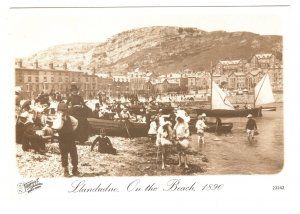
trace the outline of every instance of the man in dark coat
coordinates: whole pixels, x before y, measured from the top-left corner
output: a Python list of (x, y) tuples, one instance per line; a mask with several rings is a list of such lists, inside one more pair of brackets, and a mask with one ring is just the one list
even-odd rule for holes
[(59, 137), (58, 136), (59, 141), (59, 145), (61, 156), (62, 166), (64, 170), (64, 174), (65, 178), (70, 176), (68, 168), (68, 154), (70, 154), (71, 158), (71, 162), (73, 167), (72, 172), (72, 174), (76, 176), (79, 175), (78, 167), (78, 157), (77, 150), (75, 142), (75, 137), (74, 132), (77, 128), (78, 122), (75, 118), (69, 115), (68, 116), (67, 109), (68, 109), (66, 104), (64, 103), (59, 103), (58, 108), (57, 107), (58, 114), (57, 118), (54, 122), (53, 120), (53, 124), (52, 128), (58, 131)]
[(71, 96), (67, 99), (67, 103), (66, 103), (67, 105), (71, 104), (71, 107), (75, 107), (77, 106), (79, 107), (84, 105), (84, 101), (83, 97), (78, 94), (78, 90), (79, 90), (76, 85), (71, 85)]
[(66, 105), (67, 103), (67, 106), (71, 105), (71, 107), (69, 113), (71, 116), (75, 117), (78, 121), (78, 126), (77, 130), (75, 134), (75, 140), (76, 140), (82, 143), (88, 140), (88, 122), (86, 118), (87, 116), (84, 108), (85, 104), (84, 100), (82, 96), (78, 94), (78, 90), (79, 90), (76, 85), (72, 85), (71, 88), (71, 95), (68, 99)]

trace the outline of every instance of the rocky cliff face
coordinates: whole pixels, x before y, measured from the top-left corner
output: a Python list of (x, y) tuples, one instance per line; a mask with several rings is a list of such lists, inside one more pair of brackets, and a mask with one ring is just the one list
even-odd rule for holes
[(264, 36), (248, 32), (236, 32), (230, 33), (223, 31), (207, 32), (194, 28), (166, 27), (156, 27), (151, 27), (135, 29), (120, 33), (109, 38), (106, 42), (97, 44), (93, 43), (86, 43), (63, 45), (52, 47), (25, 59), (27, 63), (32, 63), (36, 60), (43, 64), (47, 64), (52, 61), (56, 64), (61, 64), (66, 61), (70, 68), (76, 68), (79, 64), (84, 69), (91, 69), (95, 67), (97, 71), (110, 71), (113, 73), (127, 72), (137, 68), (158, 73), (174, 72), (188, 68), (192, 70), (198, 70), (210, 68), (211, 61), (215, 64), (218, 60), (231, 59), (250, 59), (255, 53), (275, 53), (280, 59), (282, 52), (282, 36)]

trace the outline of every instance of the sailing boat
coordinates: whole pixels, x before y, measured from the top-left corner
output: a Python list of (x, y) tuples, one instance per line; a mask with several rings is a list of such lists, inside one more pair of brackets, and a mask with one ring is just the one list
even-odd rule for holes
[(226, 99), (226, 94), (216, 83), (212, 81), (211, 94), (211, 109), (196, 109), (198, 115), (199, 114), (205, 113), (208, 117), (245, 117), (249, 114), (252, 114), (254, 117), (261, 116), (261, 108), (243, 109), (235, 109), (228, 99)]
[[(255, 87), (255, 95), (254, 106), (262, 106), (268, 104), (275, 104), (275, 101), (274, 96), (272, 90), (270, 79), (268, 73), (266, 73), (263, 78), (259, 81)], [(273, 107), (262, 107), (262, 109), (270, 111), (276, 111), (276, 106), (271, 106)]]

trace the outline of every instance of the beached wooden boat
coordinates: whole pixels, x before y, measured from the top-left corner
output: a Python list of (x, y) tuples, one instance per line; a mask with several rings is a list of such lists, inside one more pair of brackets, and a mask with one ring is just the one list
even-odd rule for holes
[(262, 107), (262, 110), (267, 111), (276, 111), (276, 107)]
[(98, 133), (100, 129), (106, 130), (105, 131), (107, 136), (112, 136), (127, 137), (131, 138), (138, 137), (144, 137), (148, 135), (148, 125), (145, 123), (139, 123), (131, 122), (127, 120), (113, 120), (105, 119), (87, 118), (88, 121), (92, 132), (94, 133)]
[(235, 109), (231, 110), (227, 109), (206, 109), (198, 108), (200, 109), (195, 109), (198, 115), (204, 113), (205, 113), (207, 117), (245, 117), (249, 114), (252, 114), (254, 118), (255, 117), (259, 117), (262, 116), (261, 108), (245, 109)]

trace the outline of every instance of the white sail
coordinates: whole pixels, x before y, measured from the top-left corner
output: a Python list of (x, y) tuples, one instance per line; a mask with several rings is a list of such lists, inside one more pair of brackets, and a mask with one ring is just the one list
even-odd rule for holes
[(217, 84), (213, 82), (212, 85), (212, 109), (220, 109), (233, 110), (234, 108), (230, 102), (226, 99), (226, 95), (220, 88)]
[(255, 105), (261, 105), (270, 103), (274, 103), (275, 101), (273, 94), (271, 85), (269, 76), (268, 74), (264, 74), (266, 75), (260, 80), (255, 87)]

